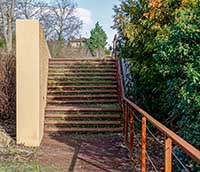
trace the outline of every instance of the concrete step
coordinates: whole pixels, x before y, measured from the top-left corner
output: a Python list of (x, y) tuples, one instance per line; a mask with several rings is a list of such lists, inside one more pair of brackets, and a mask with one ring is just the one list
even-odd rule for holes
[(120, 112), (122, 111), (118, 108), (83, 108), (75, 106), (65, 106), (67, 107), (59, 106), (55, 106), (57, 107), (51, 106), (47, 106), (46, 111), (47, 112)]
[[(52, 86), (48, 86), (48, 88), (49, 90), (54, 89), (117, 89), (117, 86), (65, 86), (56, 85)], [(92, 94), (92, 91), (91, 92)]]
[(121, 125), (121, 122), (119, 121), (72, 121), (56, 120), (46, 120), (45, 123), (47, 125)]
[(105, 119), (112, 118), (120, 118), (120, 115), (119, 114), (115, 114), (107, 115), (108, 114), (102, 115), (86, 114), (80, 114), (82, 115), (78, 114), (57, 114), (54, 113), (50, 114), (46, 114), (46, 116), (44, 117), (49, 118), (68, 118), (66, 119), (73, 118), (81, 118), (85, 119), (84, 118), (86, 119), (91, 118), (89, 119), (98, 118), (104, 118), (102, 119), (107, 118)]
[(116, 61), (116, 59), (110, 58), (53, 58), (49, 59), (49, 61)]
[(108, 82), (102, 81), (87, 81), (89, 82), (83, 81), (49, 81), (48, 83), (49, 85), (58, 84), (62, 85), (63, 84), (67, 85), (72, 84), (87, 84), (85, 85), (89, 84), (87, 85), (92, 84), (103, 84), (104, 85), (109, 84), (113, 84), (114, 85), (118, 83), (115, 81), (106, 81)]
[(111, 93), (109, 94), (117, 93), (117, 90), (115, 89), (110, 90), (108, 89), (100, 89), (102, 90), (96, 89), (91, 90), (93, 91), (89, 90), (48, 90), (48, 95), (57, 94), (100, 94)]
[(46, 128), (45, 126), (45, 132), (68, 132), (66, 133), (71, 132), (122, 132), (123, 127), (122, 129), (122, 127), (114, 128)]
[(67, 100), (69, 101), (65, 100), (59, 100), (61, 101), (55, 100), (48, 100), (47, 103), (48, 104), (60, 105), (63, 104), (109, 104), (118, 103), (118, 99), (100, 99), (98, 100)]

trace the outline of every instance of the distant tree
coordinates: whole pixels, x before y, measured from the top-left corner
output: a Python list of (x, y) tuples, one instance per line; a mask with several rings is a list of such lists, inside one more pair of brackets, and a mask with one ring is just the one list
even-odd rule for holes
[(28, 19), (41, 19), (43, 12), (44, 14), (45, 7), (49, 6), (47, 5), (49, 4), (42, 2), (44, 1), (38, 0), (18, 0), (16, 1), (15, 14), (15, 18)]
[(75, 14), (76, 7), (75, 3), (71, 0), (56, 0), (52, 2), (48, 8), (47, 12), (44, 13), (41, 19), (42, 22), (44, 26), (45, 32), (48, 33), (47, 38), (50, 39), (57, 40), (62, 44), (64, 40), (68, 40), (70, 38), (79, 34), (79, 32), (82, 26), (82, 22)]
[(47, 2), (40, 0), (18, 0), (17, 3), (15, 12), (16, 18), (35, 19), (41, 20), (40, 21), (44, 28), (47, 39), (57, 40), (62, 44), (64, 40), (68, 40), (70, 37), (75, 36), (78, 34), (82, 25), (82, 21), (75, 15), (76, 6), (73, 0), (53, 0), (49, 2)]
[(15, 0), (10, 0), (4, 1), (6, 0), (0, 0), (0, 31), (2, 34), (4, 38), (6, 46), (7, 51), (9, 54), (12, 50), (13, 44), (13, 26), (14, 16)]
[(106, 40), (107, 42), (107, 36), (105, 32), (102, 28), (103, 27), (99, 25), (99, 23), (98, 21), (95, 25), (95, 28), (91, 30), (91, 35), (88, 41), (88, 46), (93, 56), (97, 56), (98, 57), (102, 55), (101, 53), (104, 53), (105, 47), (107, 43)]

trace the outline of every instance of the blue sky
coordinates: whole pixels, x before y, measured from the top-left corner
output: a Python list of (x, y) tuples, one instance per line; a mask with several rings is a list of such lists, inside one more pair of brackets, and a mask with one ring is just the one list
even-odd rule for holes
[(109, 28), (113, 25), (113, 21), (112, 17), (114, 13), (113, 10), (113, 8), (115, 4), (119, 4), (119, 0), (75, 0), (75, 1), (77, 4), (78, 9), (80, 17), (83, 21), (83, 28), (80, 35), (88, 37), (90, 36), (90, 30), (95, 27), (94, 26), (97, 21), (99, 21), (100, 25), (102, 25), (104, 30), (106, 33), (108, 37), (108, 43), (112, 44), (111, 43), (116, 32), (113, 29)]

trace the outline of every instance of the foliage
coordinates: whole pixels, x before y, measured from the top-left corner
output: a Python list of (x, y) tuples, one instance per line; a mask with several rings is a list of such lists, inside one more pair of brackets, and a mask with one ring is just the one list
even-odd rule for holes
[(199, 131), (200, 125), (200, 84), (199, 86), (200, 80), (200, 14), (199, 7), (197, 4), (195, 9), (186, 8), (182, 8), (176, 11), (175, 20), (174, 24), (168, 27), (167, 34), (165, 35), (158, 35), (156, 39), (156, 52), (154, 55), (156, 62), (156, 66), (160, 74), (162, 74), (164, 81), (163, 81), (167, 87), (165, 94), (166, 101), (164, 105), (170, 108), (169, 114), (179, 116), (178, 127), (179, 125), (179, 134), (183, 137), (189, 142), (194, 145), (198, 148), (200, 148), (200, 135)]
[(106, 40), (107, 42), (107, 36), (105, 32), (102, 28), (103, 27), (99, 25), (99, 23), (98, 21), (95, 25), (95, 28), (91, 30), (91, 35), (88, 41), (88, 46), (93, 56), (99, 56), (101, 51), (103, 50), (103, 52), (107, 43)]
[[(148, 1), (143, 1), (123, 0), (120, 7), (115, 7), (114, 9), (116, 14), (114, 19), (115, 23), (114, 28), (118, 29), (120, 38), (121, 56), (129, 59), (133, 66), (132, 69), (135, 78), (135, 86), (133, 92), (134, 96), (134, 101), (148, 111), (155, 115), (157, 119), (162, 120), (166, 118), (163, 114), (167, 114), (168, 110), (164, 105), (165, 98), (161, 96), (162, 91), (166, 89), (166, 86), (160, 83), (162, 79), (162, 75), (158, 71), (155, 66), (155, 61), (152, 55), (155, 51), (155, 38), (158, 31), (168, 23), (170, 19), (173, 15), (173, 11), (171, 9), (172, 5), (175, 9), (175, 7), (181, 5), (178, 3), (171, 5), (171, 1), (165, 1), (163, 5), (160, 5), (161, 2), (157, 4), (150, 1), (152, 3), (148, 3)], [(170, 6), (170, 16), (166, 14), (168, 14), (167, 10)], [(154, 11), (163, 11), (156, 14), (158, 13)], [(160, 113), (162, 109), (162, 115)]]
[[(119, 38), (120, 54), (122, 58), (127, 58), (132, 66), (132, 71), (134, 78), (134, 86), (131, 96), (135, 102), (144, 108), (156, 118), (170, 127), (181, 135), (186, 140), (198, 148), (200, 147), (200, 134), (198, 130), (200, 127), (200, 115), (199, 111), (200, 107), (200, 85), (199, 87), (200, 79), (200, 20), (199, 1), (195, 0), (178, 0), (180, 1), (170, 0), (165, 1), (157, 0), (153, 0), (149, 1), (141, 0), (136, 1), (132, 0), (122, 0), (119, 7), (115, 6), (114, 9), (115, 13), (114, 20), (115, 23), (113, 27), (118, 30)], [(195, 167), (191, 165), (191, 171), (196, 171)], [(182, 158), (186, 160), (184, 156)]]
[(5, 45), (5, 41), (4, 40), (0, 38), (0, 48), (3, 48)]

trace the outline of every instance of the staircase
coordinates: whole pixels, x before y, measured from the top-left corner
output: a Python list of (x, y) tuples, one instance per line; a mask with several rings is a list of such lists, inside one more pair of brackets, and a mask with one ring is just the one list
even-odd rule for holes
[(121, 120), (121, 111), (118, 103), (117, 84), (117, 68), (115, 59), (85, 58), (80, 59), (80, 58), (57, 58), (49, 60), (48, 88), (46, 113), (45, 118), (45, 133), (49, 134), (56, 133), (66, 133), (71, 132), (85, 133), (89, 132), (96, 133), (107, 133), (120, 132), (122, 131)]

